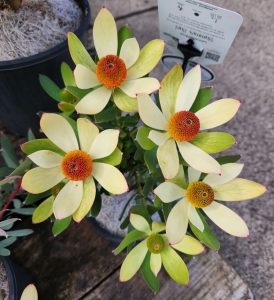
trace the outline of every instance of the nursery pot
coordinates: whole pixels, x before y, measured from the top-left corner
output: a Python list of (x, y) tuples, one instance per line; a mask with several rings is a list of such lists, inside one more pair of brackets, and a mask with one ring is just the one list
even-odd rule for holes
[(26, 286), (33, 282), (30, 276), (26, 274), (24, 270), (13, 262), (10, 258), (6, 257), (0, 257), (0, 261), (2, 261), (7, 274), (8, 285), (9, 289), (9, 300), (19, 300)]
[[(72, 61), (70, 57), (66, 40), (60, 44), (50, 49), (35, 55), (23, 58), (7, 61), (0, 61), (0, 119), (9, 131), (26, 137), (29, 127), (37, 134), (39, 126), (39, 118), (37, 113), (43, 111), (57, 111), (57, 103), (44, 92), (39, 82), (39, 74), (44, 74), (48, 76), (61, 87), (61, 78), (60, 71), (61, 63), (64, 61), (72, 65)], [(74, 33), (84, 42), (86, 37), (86, 33), (90, 25), (91, 19), (91, 15), (88, 0), (76, 0), (83, 12), (83, 17), (78, 28)]]

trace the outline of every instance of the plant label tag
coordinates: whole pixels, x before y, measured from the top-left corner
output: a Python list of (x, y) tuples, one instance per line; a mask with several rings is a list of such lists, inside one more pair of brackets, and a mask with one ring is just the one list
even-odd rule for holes
[(236, 36), (243, 21), (243, 17), (239, 13), (197, 0), (158, 0), (159, 20), (160, 34), (161, 38), (165, 40), (167, 44), (178, 51), (177, 48), (178, 43), (182, 44), (186, 44), (189, 39), (193, 40), (196, 48), (202, 51), (202, 56), (191, 59), (196, 62), (203, 65), (221, 64), (228, 52)]

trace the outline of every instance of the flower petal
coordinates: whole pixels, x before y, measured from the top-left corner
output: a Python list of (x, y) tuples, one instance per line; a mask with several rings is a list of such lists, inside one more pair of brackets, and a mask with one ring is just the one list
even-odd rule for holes
[(137, 214), (131, 213), (130, 216), (130, 222), (133, 226), (133, 227), (139, 231), (144, 232), (148, 234), (152, 233), (151, 232), (149, 223), (146, 220), (143, 216)]
[(136, 97), (130, 97), (121, 90), (122, 89), (117, 88), (114, 90), (113, 97), (114, 102), (118, 108), (122, 111), (127, 112), (134, 112), (138, 111), (138, 108), (137, 101)]
[(150, 127), (160, 130), (167, 130), (167, 121), (160, 110), (157, 106), (153, 101), (149, 95), (145, 94), (141, 94), (137, 96), (138, 104), (138, 108), (140, 116), (140, 117), (145, 124)]
[(60, 166), (61, 162), (63, 158), (62, 156), (54, 152), (47, 150), (41, 150), (28, 155), (28, 156), (34, 163), (40, 167), (45, 168), (51, 168), (55, 167)]
[(104, 189), (113, 194), (120, 194), (124, 193), (128, 191), (128, 186), (125, 178), (121, 172), (118, 169), (111, 165), (103, 163), (93, 163), (93, 167), (92, 174), (94, 177)]
[(147, 77), (143, 78), (141, 78), (130, 80), (126, 80), (120, 87), (121, 90), (130, 97), (136, 97), (137, 95), (138, 94), (143, 93), (150, 94), (155, 91), (159, 89), (160, 85), (159, 81), (155, 78)]
[(196, 207), (194, 207), (190, 205), (188, 215), (190, 222), (197, 228), (202, 232), (204, 231), (204, 225), (200, 217), (195, 208)]
[(152, 224), (152, 232), (154, 233), (158, 233), (165, 230), (166, 228), (166, 227), (165, 223), (161, 222), (159, 222), (153, 221)]
[(65, 118), (60, 115), (53, 113), (44, 113), (42, 116), (40, 123), (41, 128), (44, 133), (53, 143), (66, 152), (73, 150), (79, 149), (78, 142), (72, 127), (71, 126)]
[(173, 139), (169, 139), (164, 142), (164, 143), (160, 145), (157, 151), (157, 157), (159, 164), (160, 167), (164, 177), (167, 179), (171, 179), (175, 177), (177, 175), (179, 168), (179, 158), (177, 150), (175, 141)]
[(138, 43), (136, 39), (137, 38), (128, 38), (130, 39), (126, 39), (123, 43), (120, 52), (120, 57), (125, 63), (127, 69), (131, 67), (137, 60), (139, 56), (140, 52), (139, 44)]
[(223, 230), (228, 233), (234, 236), (243, 237), (247, 237), (249, 234), (249, 232), (246, 224), (240, 216), (227, 207), (215, 201), (213, 201), (210, 205), (204, 208), (203, 209), (207, 216), (218, 226)]
[(215, 186), (214, 189), (215, 199), (217, 200), (228, 201), (240, 201), (252, 199), (261, 196), (266, 190), (265, 186), (250, 180), (239, 178), (237, 178), (233, 180), (226, 183), (222, 185)]
[(161, 256), (162, 255), (158, 254), (151, 253), (150, 262), (150, 266), (151, 270), (157, 278), (157, 276), (160, 270), (162, 265), (162, 261)]
[(188, 225), (188, 216), (189, 206), (188, 202), (184, 199), (183, 199), (176, 204), (169, 213), (166, 225), (166, 231), (168, 239), (170, 244), (176, 244), (180, 242), (184, 237), (186, 233)]
[(20, 300), (38, 300), (38, 293), (36, 288), (34, 284), (28, 284), (24, 289), (20, 298)]
[(173, 247), (173, 248), (183, 253), (190, 255), (197, 255), (204, 251), (204, 248), (202, 244), (196, 239), (188, 235), (185, 235), (184, 239), (179, 243), (171, 246)]
[(89, 176), (88, 178), (84, 180), (83, 185), (83, 196), (80, 205), (76, 211), (74, 212), (73, 217), (74, 221), (78, 223), (88, 214), (94, 202), (96, 194), (96, 188), (94, 180), (92, 176)]
[(172, 279), (179, 284), (186, 285), (188, 284), (189, 279), (189, 275), (187, 267), (182, 259), (171, 247), (167, 245), (161, 253), (160, 252), (164, 268)]
[(87, 89), (92, 88), (96, 86), (101, 85), (97, 78), (95, 73), (93, 71), (82, 65), (78, 64), (75, 69), (74, 72), (75, 81), (78, 88), (83, 89)]
[(182, 67), (179, 65), (175, 65), (165, 76), (161, 82), (161, 86), (159, 92), (159, 98), (162, 111), (164, 115), (168, 120), (173, 113), (174, 115), (177, 95), (179, 88), (183, 78), (183, 74)]
[(178, 147), (181, 154), (184, 160), (193, 168), (201, 172), (208, 173), (215, 173), (220, 174), (221, 172), (220, 164), (213, 158), (209, 155), (197, 147), (188, 142), (177, 142)]
[(91, 146), (89, 153), (91, 155), (92, 159), (98, 159), (106, 157), (110, 155), (114, 151), (117, 146), (119, 138), (119, 134), (120, 132), (119, 130), (111, 129), (107, 129), (98, 134), (94, 140)]
[(199, 119), (200, 123), (200, 130), (204, 130), (213, 128), (221, 125), (224, 124), (233, 118), (237, 112), (240, 106), (240, 102), (238, 100), (230, 99), (222, 99), (217, 101), (216, 101), (208, 105), (197, 112), (196, 111), (196, 115)]
[(154, 130), (150, 130), (148, 137), (151, 141), (153, 141), (156, 145), (160, 145), (164, 143), (169, 137), (168, 133), (166, 132), (161, 132)]
[(92, 91), (82, 98), (79, 102), (75, 107), (75, 108), (78, 113), (89, 114), (96, 114), (100, 112), (104, 109), (108, 102), (111, 96), (111, 90), (104, 87), (100, 87), (95, 90)]
[(94, 140), (99, 133), (99, 130), (96, 125), (86, 118), (81, 118), (77, 119), (77, 129), (79, 137), (81, 150), (87, 152), (89, 151)]
[(104, 57), (108, 55), (117, 55), (118, 43), (117, 29), (115, 21), (112, 15), (108, 9), (102, 8), (98, 14), (94, 22), (93, 31), (93, 35), (94, 45), (99, 58)]
[(175, 107), (176, 112), (185, 110), (189, 110), (194, 102), (198, 94), (200, 88), (201, 82), (201, 70), (200, 65), (197, 65), (187, 73), (184, 77), (182, 83), (181, 83), (177, 94), (176, 103), (176, 109)]
[(148, 250), (147, 245), (147, 240), (144, 240), (131, 250), (127, 256), (126, 257), (121, 267), (120, 272), (120, 281), (124, 282), (130, 280), (137, 272), (141, 266), (144, 260)]
[(243, 168), (244, 164), (234, 163), (229, 163), (221, 165), (221, 175), (215, 174), (210, 174), (205, 177), (203, 181), (212, 187), (216, 186), (221, 185), (230, 181), (236, 178), (241, 172)]
[(164, 47), (164, 42), (158, 38), (147, 43), (141, 50), (138, 59), (134, 65), (128, 70), (127, 75), (127, 80), (132, 79), (134, 79), (142, 77), (146, 75), (157, 65), (161, 58), (163, 53)]
[(177, 185), (171, 182), (166, 181), (166, 182), (161, 183), (154, 191), (155, 194), (160, 198), (162, 202), (167, 203), (169, 203), (179, 199), (181, 199), (183, 198), (185, 194), (185, 190)]
[(61, 190), (56, 197), (55, 200), (53, 204), (53, 211), (56, 218), (57, 219), (63, 219), (67, 217), (72, 215), (78, 208), (81, 202), (83, 195), (83, 182), (81, 181), (69, 181)]
[(24, 175), (22, 181), (22, 185), (23, 189), (24, 189), (30, 193), (34, 194), (38, 194), (46, 191), (53, 187), (63, 180), (64, 176), (61, 172), (60, 166), (52, 168), (50, 168), (44, 169), (46, 168), (37, 167), (30, 170)]
[(189, 183), (196, 182), (194, 181), (199, 181), (200, 175), (201, 177), (201, 172), (194, 169), (190, 167), (188, 167), (188, 179)]

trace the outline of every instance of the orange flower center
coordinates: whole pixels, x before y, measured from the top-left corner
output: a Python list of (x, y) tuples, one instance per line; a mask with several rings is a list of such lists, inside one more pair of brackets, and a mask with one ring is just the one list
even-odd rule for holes
[(177, 141), (183, 142), (184, 141), (189, 141), (193, 139), (198, 133), (200, 128), (200, 123), (198, 118), (193, 112), (187, 111), (180, 111), (171, 116), (168, 122), (168, 131), (171, 137), (172, 137)]
[(69, 152), (64, 156), (64, 157), (61, 164), (61, 169), (64, 176), (70, 180), (74, 181), (78, 181), (83, 180), (89, 176), (91, 174), (93, 165), (92, 160), (89, 154), (83, 151), (79, 150), (74, 150)]
[(127, 74), (127, 71), (126, 66), (123, 60), (117, 56), (115, 55), (107, 55), (99, 60), (96, 67), (96, 74), (98, 79), (106, 88), (111, 89), (118, 87), (123, 83), (126, 78)]
[(214, 199), (214, 192), (212, 188), (207, 184), (203, 182), (198, 181), (196, 182), (192, 182), (188, 187), (186, 191), (186, 197), (190, 204), (197, 208), (202, 208), (207, 206), (211, 204)]

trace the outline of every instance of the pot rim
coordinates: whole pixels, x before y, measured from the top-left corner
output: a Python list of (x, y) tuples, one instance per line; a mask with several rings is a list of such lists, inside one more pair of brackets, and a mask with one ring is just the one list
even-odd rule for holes
[[(67, 51), (67, 39), (59, 44), (49, 49), (39, 53), (26, 57), (14, 59), (15, 60), (0, 61), (0, 71), (4, 71), (24, 68), (44, 62), (49, 60), (66, 51)], [(73, 32), (78, 36), (81, 33), (85, 31), (89, 27), (91, 19), (91, 11), (88, 0), (76, 0), (78, 3), (84, 14), (84, 15), (77, 30)]]

